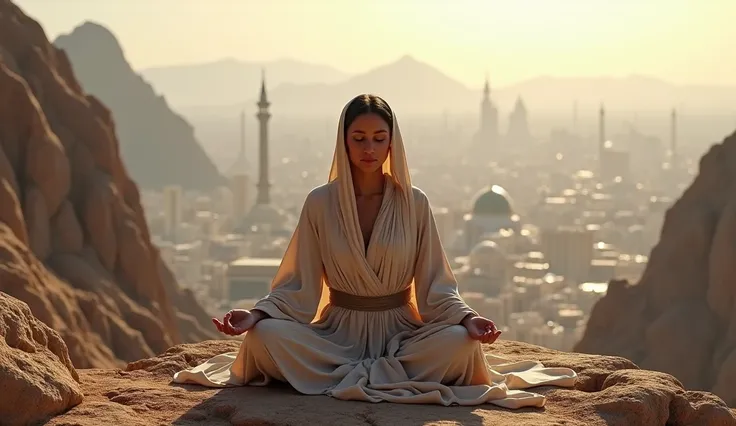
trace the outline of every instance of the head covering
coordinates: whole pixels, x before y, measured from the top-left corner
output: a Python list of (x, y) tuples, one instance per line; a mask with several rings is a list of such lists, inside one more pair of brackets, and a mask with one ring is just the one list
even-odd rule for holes
[[(406, 256), (405, 264), (413, 268), (416, 261), (418, 231), (414, 195), (402, 137), (397, 118), (394, 112), (389, 154), (382, 167), (383, 172), (387, 178), (383, 197), (382, 208), (386, 212), (377, 217), (372, 239), (382, 240), (379, 245), (388, 245), (402, 248), (395, 253), (400, 256)], [(328, 182), (336, 184), (339, 204), (338, 223), (347, 239), (352, 254), (357, 259), (369, 263), (371, 246), (367, 252), (359, 222), (356, 201), (349, 158), (345, 141), (345, 117), (350, 101), (343, 109), (338, 123), (335, 149)], [(328, 290), (324, 288), (318, 316), (327, 303)], [(372, 279), (368, 276), (363, 277), (367, 280)], [(416, 305), (413, 298), (412, 305)]]
[[(403, 141), (396, 115), (394, 112), (389, 154), (382, 167), (383, 172), (393, 185), (388, 185), (384, 196), (398, 197), (391, 219), (389, 226), (395, 230), (403, 230), (409, 242), (416, 241), (416, 224), (414, 200), (410, 174), (407, 163)], [(341, 224), (352, 248), (360, 253), (364, 253), (365, 247), (358, 219), (356, 200), (352, 178), (349, 158), (344, 135), (345, 116), (351, 101), (343, 108), (337, 128), (336, 144), (328, 182), (337, 181), (341, 211)]]

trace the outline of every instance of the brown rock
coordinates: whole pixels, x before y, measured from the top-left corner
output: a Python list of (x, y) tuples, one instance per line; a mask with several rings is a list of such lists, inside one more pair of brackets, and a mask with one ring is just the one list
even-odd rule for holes
[[(64, 148), (56, 135), (51, 131), (44, 115), (38, 110), (40, 106), (35, 102), (33, 107), (39, 112), (32, 115), (38, 122), (31, 125), (32, 133), (29, 138), (25, 156), (26, 160), (25, 170), (27, 179), (34, 183), (40, 190), (44, 197), (45, 203), (49, 214), (54, 214), (65, 199), (69, 191), (71, 178), (69, 163)], [(38, 84), (39, 90), (44, 86), (39, 83)]]
[(79, 377), (70, 360), (65, 343), (59, 334), (34, 317), (26, 304), (5, 294), (0, 291), (0, 388), (2, 392), (0, 399), (0, 418), (5, 425), (26, 424), (42, 420), (65, 411), (81, 402), (83, 395), (78, 382)]
[[(159, 270), (167, 270), (151, 241), (136, 187), (127, 174), (119, 156), (120, 149), (110, 111), (96, 99), (85, 94), (74, 76), (68, 58), (48, 42), (42, 28), (9, 0), (0, 0), (0, 159), (0, 290), (28, 304), (34, 316), (59, 333), (66, 343), (70, 358), (77, 367), (113, 368), (135, 359), (146, 358), (175, 344), (215, 336), (215, 331), (179, 319), (181, 318), (207, 323), (200, 306)], [(176, 307), (171, 301), (183, 299), (186, 306)]]
[[(0, 223), (5, 223), (15, 235), (19, 239), (27, 245), (29, 238), (27, 233), (25, 221), (17, 193), (13, 186), (13, 183), (6, 179), (0, 178)], [(2, 152), (0, 149), (0, 157)]]
[(643, 425), (736, 425), (736, 416), (721, 400), (709, 393), (685, 391), (679, 381), (670, 375), (637, 369), (634, 364), (622, 358), (558, 352), (529, 344), (501, 341), (485, 349), (510, 360), (539, 359), (547, 365), (571, 367), (582, 375), (574, 389), (543, 387), (534, 390), (547, 396), (547, 405), (541, 409), (505, 410), (489, 404), (470, 407), (447, 407), (428, 405), (375, 404), (337, 400), (327, 397), (301, 395), (285, 385), (213, 389), (192, 385), (171, 384), (171, 378), (174, 372), (197, 364), (219, 353), (237, 351), (240, 344), (238, 340), (216, 340), (175, 346), (156, 357), (130, 363), (125, 371), (113, 370), (80, 370), (86, 400), (70, 411), (51, 420), (48, 425), (138, 424), (279, 425), (430, 425), (443, 424), (482, 425), (578, 425), (582, 426), (609, 425), (620, 426)]
[(52, 251), (59, 254), (72, 253), (76, 253), (82, 250), (84, 243), (84, 234), (73, 207), (68, 200), (65, 199), (58, 211), (51, 220)]
[(736, 133), (713, 147), (701, 158), (699, 174), (677, 202), (667, 211), (660, 241), (652, 251), (648, 265), (639, 283), (633, 285), (623, 282), (610, 282), (608, 294), (594, 306), (583, 338), (575, 347), (576, 351), (628, 357), (644, 368), (661, 371), (675, 376), (689, 389), (713, 391), (731, 406), (736, 406), (736, 388), (732, 384), (736, 374), (736, 236)]
[(113, 199), (116, 195), (114, 188), (110, 180), (106, 175), (98, 173), (94, 182), (89, 183), (84, 207), (83, 220), (91, 246), (95, 249), (103, 265), (108, 270), (114, 270), (117, 254), (117, 238), (113, 221), (112, 205)]
[(45, 260), (50, 253), (51, 245), (49, 214), (43, 194), (34, 186), (30, 186), (26, 191), (24, 206), (24, 214), (27, 226), (29, 245), (31, 249), (38, 259)]
[(2, 143), (2, 140), (0, 140), (0, 180), (4, 180), (8, 185), (13, 192), (18, 193), (20, 188), (18, 184), (14, 169), (9, 160), (5, 154)]

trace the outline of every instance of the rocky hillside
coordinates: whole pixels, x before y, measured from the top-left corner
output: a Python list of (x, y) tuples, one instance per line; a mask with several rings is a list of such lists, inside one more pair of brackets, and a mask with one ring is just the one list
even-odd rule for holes
[(151, 243), (136, 187), (119, 156), (119, 145), (115, 135), (115, 125), (109, 110), (95, 97), (86, 95), (74, 75), (66, 55), (51, 45), (39, 24), (28, 17), (9, 0), (0, 0), (0, 290), (27, 303), (35, 317), (59, 333), (68, 346), (69, 356), (76, 367), (114, 367), (128, 361), (151, 356), (179, 342), (200, 340), (213, 334), (199, 325), (208, 323), (208, 317), (190, 294), (181, 290)]
[(643, 368), (667, 372), (678, 378), (687, 388), (710, 390), (720, 396), (731, 406), (736, 405), (736, 320), (736, 134), (712, 147), (701, 159), (699, 175), (666, 214), (660, 241), (652, 251), (648, 266), (639, 283), (610, 282), (608, 293), (594, 307), (585, 334), (574, 350), (582, 352), (622, 356), (632, 360)]
[(210, 190), (224, 183), (224, 179), (194, 136), (194, 128), (180, 116), (171, 110), (163, 97), (156, 94), (151, 86), (132, 70), (125, 58), (123, 50), (113, 34), (102, 26), (91, 23), (84, 23), (67, 35), (60, 36), (53, 44), (65, 51), (71, 62), (74, 73), (86, 93), (93, 95), (109, 108), (115, 120), (115, 128), (119, 140), (122, 159), (134, 180), (144, 188), (160, 188), (166, 185), (179, 185), (186, 189)]

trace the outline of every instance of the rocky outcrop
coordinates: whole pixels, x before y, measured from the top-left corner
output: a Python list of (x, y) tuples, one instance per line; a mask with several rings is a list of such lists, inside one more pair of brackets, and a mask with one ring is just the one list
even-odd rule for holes
[(641, 370), (629, 361), (618, 357), (596, 356), (559, 352), (523, 343), (501, 341), (485, 349), (511, 360), (539, 359), (546, 365), (572, 368), (578, 372), (579, 379), (574, 389), (544, 387), (536, 389), (547, 396), (545, 409), (506, 410), (490, 405), (471, 407), (449, 407), (422, 405), (378, 404), (342, 401), (320, 396), (302, 396), (286, 386), (250, 387), (210, 389), (194, 385), (175, 385), (170, 382), (173, 373), (220, 353), (238, 350), (239, 341), (206, 341), (201, 343), (176, 346), (156, 357), (131, 363), (125, 371), (109, 370), (81, 370), (80, 375), (86, 397), (83, 403), (64, 414), (51, 420), (48, 425), (87, 425), (110, 424), (143, 425), (160, 424), (258, 425), (400, 425), (451, 424), (474, 425), (568, 425), (572, 426), (619, 425), (623, 426), (640, 425), (736, 425), (734, 413), (721, 400), (709, 393), (685, 391), (678, 380), (667, 374)]
[(652, 251), (648, 265), (639, 283), (632, 285), (624, 281), (611, 281), (606, 295), (594, 307), (584, 335), (574, 350), (582, 352), (624, 356), (644, 368), (665, 372), (675, 376), (689, 389), (710, 390), (720, 396), (731, 406), (736, 406), (736, 389), (733, 385), (736, 376), (736, 219), (736, 133), (720, 143), (713, 145), (701, 159), (699, 174), (677, 202), (667, 211), (659, 243)]
[[(152, 244), (139, 200), (139, 193), (120, 159), (114, 124), (110, 113), (94, 96), (86, 96), (74, 76), (66, 55), (52, 46), (39, 25), (8, 0), (0, 0), (0, 290), (28, 304), (34, 316), (58, 332), (67, 344), (70, 358), (76, 367), (114, 367), (128, 361), (150, 356), (180, 342), (199, 340), (215, 334), (199, 326), (210, 321), (190, 294), (180, 290)], [(183, 312), (171, 303), (173, 298), (193, 309)]]
[(60, 335), (37, 319), (33, 317), (27, 304), (0, 292), (0, 388), (2, 392), (0, 399), (0, 424), (8, 425), (27, 424), (42, 420), (65, 411), (81, 402), (83, 397), (79, 382), (79, 377), (72, 364), (65, 344)]
[(172, 111), (163, 97), (156, 94), (151, 86), (132, 70), (124, 56), (123, 50), (113, 34), (102, 26), (87, 22), (74, 29), (70, 34), (58, 37), (53, 44), (65, 51), (70, 60), (75, 74), (85, 91), (99, 99), (109, 108), (115, 118), (116, 132), (119, 138), (122, 159), (134, 180), (144, 188), (159, 189), (166, 185), (179, 185), (186, 189), (209, 190), (226, 183), (195, 137), (193, 127), (180, 116)]

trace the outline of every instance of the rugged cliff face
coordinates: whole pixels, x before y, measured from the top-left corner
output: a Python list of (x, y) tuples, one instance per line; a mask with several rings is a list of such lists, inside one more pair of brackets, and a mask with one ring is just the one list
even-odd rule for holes
[(139, 193), (120, 159), (114, 123), (108, 109), (94, 97), (85, 95), (74, 75), (66, 55), (52, 46), (39, 25), (8, 0), (0, 0), (0, 290), (28, 304), (34, 316), (59, 333), (69, 347), (69, 356), (76, 367), (113, 367), (127, 361), (151, 356), (178, 342), (197, 340), (214, 335), (199, 326), (208, 322), (207, 314), (195, 303), (191, 293), (182, 292), (152, 245), (139, 200)]
[(226, 182), (195, 138), (193, 127), (180, 116), (172, 111), (163, 97), (157, 95), (151, 86), (132, 70), (124, 56), (123, 50), (113, 34), (102, 26), (91, 23), (84, 23), (67, 35), (60, 36), (53, 44), (64, 50), (71, 62), (73, 70), (84, 91), (94, 96), (110, 109), (115, 119), (116, 132), (119, 138), (122, 159), (134, 180), (144, 188), (160, 188), (166, 185), (179, 185), (187, 189), (210, 190)]
[(625, 356), (644, 368), (670, 373), (682, 381), (687, 388), (711, 390), (732, 406), (736, 405), (736, 332), (736, 175), (736, 133), (712, 147), (701, 159), (699, 174), (682, 196), (667, 212), (659, 243), (652, 251), (647, 269), (638, 284), (630, 285), (626, 282), (611, 282), (606, 296), (594, 307), (584, 336), (574, 349), (582, 352)]

